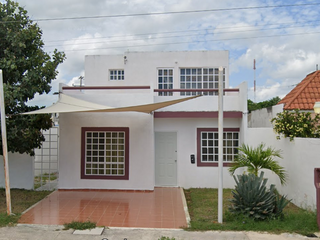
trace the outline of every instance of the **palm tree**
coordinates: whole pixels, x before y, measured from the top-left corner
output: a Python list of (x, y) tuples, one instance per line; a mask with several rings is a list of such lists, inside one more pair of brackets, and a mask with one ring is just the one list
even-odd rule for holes
[(283, 167), (280, 166), (278, 162), (273, 158), (275, 157), (282, 158), (280, 150), (276, 150), (270, 147), (265, 148), (265, 144), (262, 143), (255, 148), (249, 146), (243, 143), (238, 149), (239, 153), (237, 157), (229, 169), (230, 174), (234, 174), (235, 170), (241, 167), (247, 167), (248, 172), (258, 176), (258, 171), (261, 169), (268, 169), (275, 173), (280, 179), (281, 184), (284, 185), (287, 179), (287, 174)]

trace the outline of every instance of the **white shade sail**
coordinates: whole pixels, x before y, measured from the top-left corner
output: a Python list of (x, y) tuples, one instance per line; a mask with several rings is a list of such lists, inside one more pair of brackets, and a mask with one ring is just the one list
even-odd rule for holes
[(51, 106), (41, 109), (29, 112), (22, 113), (27, 115), (32, 114), (62, 113), (83, 112), (135, 112), (150, 113), (158, 109), (189, 100), (200, 96), (201, 95), (189, 97), (166, 101), (141, 105), (122, 107), (111, 107), (94, 103), (69, 96), (64, 94), (60, 94), (59, 99), (56, 103)]

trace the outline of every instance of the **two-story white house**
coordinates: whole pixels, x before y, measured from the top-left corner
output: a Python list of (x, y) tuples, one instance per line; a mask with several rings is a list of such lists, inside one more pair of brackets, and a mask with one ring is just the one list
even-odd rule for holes
[(201, 96), (147, 113), (133, 111), (105, 112), (68, 112), (60, 113), (59, 120), (60, 131), (59, 168), (59, 189), (115, 189), (138, 190), (153, 190), (155, 186), (208, 187), (218, 187), (218, 93), (219, 67), (223, 67), (223, 79), (225, 87), (224, 104), (224, 146), (223, 150), (224, 168), (224, 187), (234, 187), (234, 181), (227, 170), (228, 164), (232, 162), (237, 152), (237, 148), (244, 140), (247, 121), (247, 84), (243, 83), (235, 88), (229, 88), (229, 60), (228, 51), (187, 51), (183, 52), (126, 52), (122, 55), (94, 55), (85, 57), (85, 87), (61, 87), (61, 94), (92, 103), (118, 108), (132, 107), (157, 103), (199, 95)]

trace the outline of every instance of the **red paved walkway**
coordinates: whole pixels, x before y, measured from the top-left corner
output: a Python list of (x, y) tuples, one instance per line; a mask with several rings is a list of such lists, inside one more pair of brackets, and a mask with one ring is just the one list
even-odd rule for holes
[(159, 228), (178, 228), (187, 226), (180, 188), (155, 188), (153, 192), (130, 191), (107, 191), (109, 190), (97, 191), (93, 190), (87, 191), (57, 191), (53, 193), (22, 215), (18, 223), (35, 224), (61, 225), (73, 221), (84, 221), (89, 220), (97, 223), (97, 226), (124, 227)]

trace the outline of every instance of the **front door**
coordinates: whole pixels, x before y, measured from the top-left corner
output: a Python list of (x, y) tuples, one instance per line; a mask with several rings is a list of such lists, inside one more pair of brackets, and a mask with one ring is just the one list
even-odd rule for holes
[(155, 135), (155, 186), (177, 186), (177, 134), (174, 132), (156, 132)]

